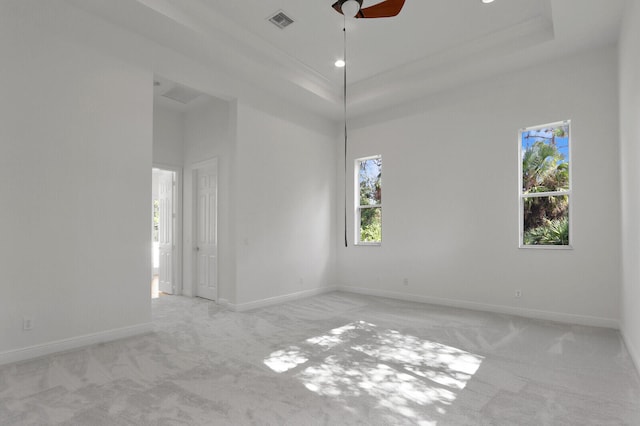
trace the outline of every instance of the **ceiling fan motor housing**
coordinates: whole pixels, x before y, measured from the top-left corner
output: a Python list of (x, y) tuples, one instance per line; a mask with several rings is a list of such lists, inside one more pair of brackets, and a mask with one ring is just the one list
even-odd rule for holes
[[(355, 18), (386, 18), (395, 16), (399, 14), (404, 5), (405, 0), (384, 0), (372, 6), (362, 9), (363, 0), (354, 0), (359, 5), (358, 12), (354, 11)], [(337, 0), (332, 6), (337, 12), (343, 14), (343, 6), (348, 0)]]

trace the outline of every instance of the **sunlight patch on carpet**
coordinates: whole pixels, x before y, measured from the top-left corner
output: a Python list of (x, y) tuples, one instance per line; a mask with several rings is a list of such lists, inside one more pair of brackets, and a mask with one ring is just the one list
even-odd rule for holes
[(357, 321), (331, 330), (325, 334), (307, 339), (298, 346), (273, 352), (263, 362), (276, 373), (291, 372), (307, 389), (320, 395), (331, 397), (348, 404), (350, 400), (361, 398), (374, 399), (376, 407), (405, 417), (420, 425), (436, 425), (434, 418), (444, 415), (447, 407), (453, 403), (479, 368), (484, 357), (449, 346), (395, 331), (379, 329), (376, 325), (363, 321)]

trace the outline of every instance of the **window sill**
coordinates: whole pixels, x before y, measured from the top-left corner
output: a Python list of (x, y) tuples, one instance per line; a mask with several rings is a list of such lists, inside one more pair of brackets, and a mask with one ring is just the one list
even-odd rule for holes
[(563, 246), (557, 245), (520, 245), (519, 248), (522, 249), (544, 250), (572, 250), (574, 249), (572, 245), (561, 245)]

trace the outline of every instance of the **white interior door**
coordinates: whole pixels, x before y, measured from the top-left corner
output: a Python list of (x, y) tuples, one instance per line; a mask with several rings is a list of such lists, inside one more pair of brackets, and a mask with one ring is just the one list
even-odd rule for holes
[(196, 275), (197, 287), (196, 296), (217, 301), (218, 297), (218, 258), (217, 235), (217, 164), (197, 169), (196, 174), (197, 181), (196, 214)]
[(158, 236), (159, 248), (159, 290), (165, 293), (174, 294), (174, 221), (175, 216), (174, 209), (174, 180), (175, 172), (163, 171), (159, 177), (159, 186), (158, 190), (159, 210)]

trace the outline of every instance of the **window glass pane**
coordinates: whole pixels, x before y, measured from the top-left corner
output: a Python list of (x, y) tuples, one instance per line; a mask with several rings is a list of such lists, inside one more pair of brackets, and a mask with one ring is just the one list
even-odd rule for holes
[(159, 200), (155, 199), (154, 201), (153, 199), (153, 242), (158, 242), (159, 240)]
[(560, 195), (562, 196), (540, 197), (523, 197), (524, 226), (523, 241), (524, 245), (569, 245), (569, 195)]
[(569, 123), (526, 131), (521, 132), (522, 162), (522, 189), (524, 194), (545, 192), (564, 191), (569, 189)]
[(364, 208), (360, 209), (360, 242), (378, 243), (381, 242), (381, 208), (377, 207), (373, 208)]
[(363, 160), (359, 162), (359, 201), (360, 205), (381, 205), (381, 170), (382, 162), (381, 158), (372, 158), (374, 159)]

